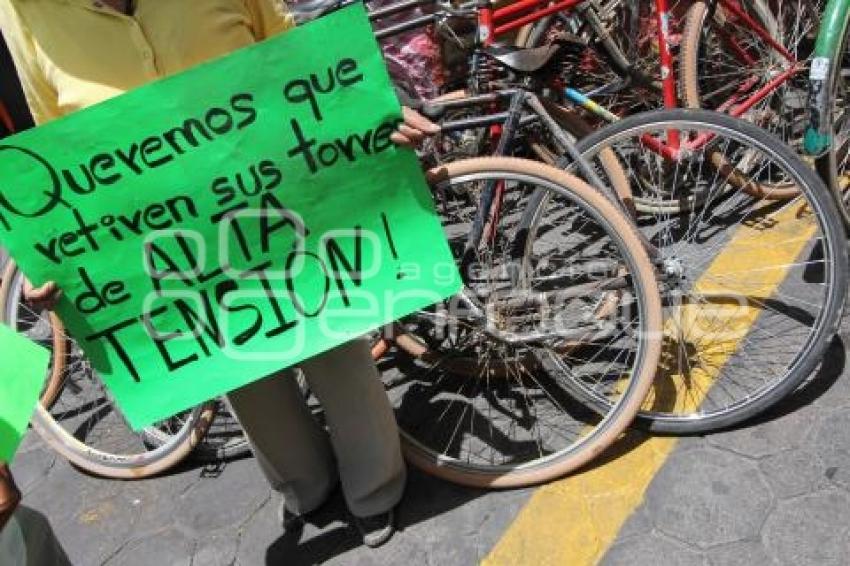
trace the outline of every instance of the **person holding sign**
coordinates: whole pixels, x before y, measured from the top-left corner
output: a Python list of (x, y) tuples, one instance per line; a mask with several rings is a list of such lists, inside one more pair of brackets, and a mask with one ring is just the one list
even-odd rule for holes
[[(294, 21), (277, 0), (168, 0), (0, 0), (0, 26), (7, 40), (33, 117), (38, 125), (92, 105), (142, 85), (290, 29)], [(330, 439), (312, 417), (291, 369), (233, 391), (228, 398), (250, 441), (261, 468), (273, 487), (285, 494), (280, 518), (285, 527), (321, 505), (338, 482), (368, 546), (377, 546), (389, 539), (393, 531), (393, 509), (403, 494), (406, 477), (395, 420), (366, 342), (360, 339), (341, 345), (300, 364), (309, 385), (324, 407)], [(412, 110), (404, 108), (403, 122), (390, 138), (400, 145), (414, 145), (438, 128)], [(62, 293), (54, 282), (48, 282), (36, 289), (27, 283), (24, 296), (36, 305), (49, 307)]]
[[(20, 505), (21, 495), (8, 466), (15, 454), (26, 432), (33, 412), (38, 401), (49, 359), (48, 351), (0, 323), (0, 357), (5, 363), (0, 364), (0, 563), (4, 566), (64, 566), (70, 564), (46, 517), (37, 511)], [(9, 363), (10, 358), (14, 358), (14, 363)]]
[(71, 563), (55, 535), (46, 517), (37, 511), (20, 505), (21, 495), (6, 464), (0, 461), (0, 557), (4, 566), (70, 566)]

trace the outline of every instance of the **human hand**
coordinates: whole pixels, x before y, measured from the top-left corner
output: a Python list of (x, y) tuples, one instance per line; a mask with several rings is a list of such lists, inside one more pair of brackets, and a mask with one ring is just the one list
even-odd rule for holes
[(17, 508), (21, 500), (21, 494), (14, 482), (14, 480), (8, 467), (5, 463), (0, 462), (0, 532), (2, 530)]
[(395, 132), (389, 137), (393, 142), (401, 146), (408, 147), (416, 147), (427, 137), (438, 133), (440, 130), (439, 126), (435, 124), (414, 110), (404, 105), (402, 109), (403, 122)]
[(23, 291), (24, 299), (36, 309), (43, 309), (52, 310), (62, 295), (62, 292), (54, 281), (50, 281), (39, 287), (35, 288), (27, 278), (24, 278)]

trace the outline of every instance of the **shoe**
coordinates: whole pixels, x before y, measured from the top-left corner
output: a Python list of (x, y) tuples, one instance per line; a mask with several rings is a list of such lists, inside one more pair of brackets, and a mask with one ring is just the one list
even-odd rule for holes
[(299, 531), (303, 529), (305, 522), (303, 515), (297, 515), (288, 510), (285, 505), (285, 499), (280, 504), (278, 510), (278, 519), (280, 524), (285, 532), (291, 531)]
[(391, 510), (388, 512), (363, 518), (359, 517), (354, 518), (355, 524), (362, 535), (364, 544), (370, 548), (374, 548), (380, 546), (388, 541), (392, 536), (395, 530), (394, 523), (394, 512)]

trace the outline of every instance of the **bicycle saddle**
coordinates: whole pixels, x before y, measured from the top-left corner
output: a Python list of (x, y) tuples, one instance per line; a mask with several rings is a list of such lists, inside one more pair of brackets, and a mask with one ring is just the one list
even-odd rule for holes
[(533, 73), (544, 67), (559, 50), (560, 46), (557, 43), (534, 48), (522, 48), (506, 45), (493, 45), (484, 49), (484, 52), (512, 70), (524, 73)]
[(289, 5), (290, 13), (294, 16), (296, 23), (301, 24), (316, 19), (334, 10), (340, 6), (342, 2), (339, 0), (303, 0)]

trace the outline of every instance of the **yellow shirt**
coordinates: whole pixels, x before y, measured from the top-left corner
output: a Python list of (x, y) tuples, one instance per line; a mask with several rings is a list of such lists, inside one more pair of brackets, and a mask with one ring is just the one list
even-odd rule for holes
[(135, 0), (135, 12), (130, 16), (121, 14), (97, 0), (0, 0), (0, 27), (10, 50), (35, 122), (39, 124), (99, 102), (155, 79), (175, 73), (204, 61), (230, 52), (288, 29), (295, 24), (280, 0)]

